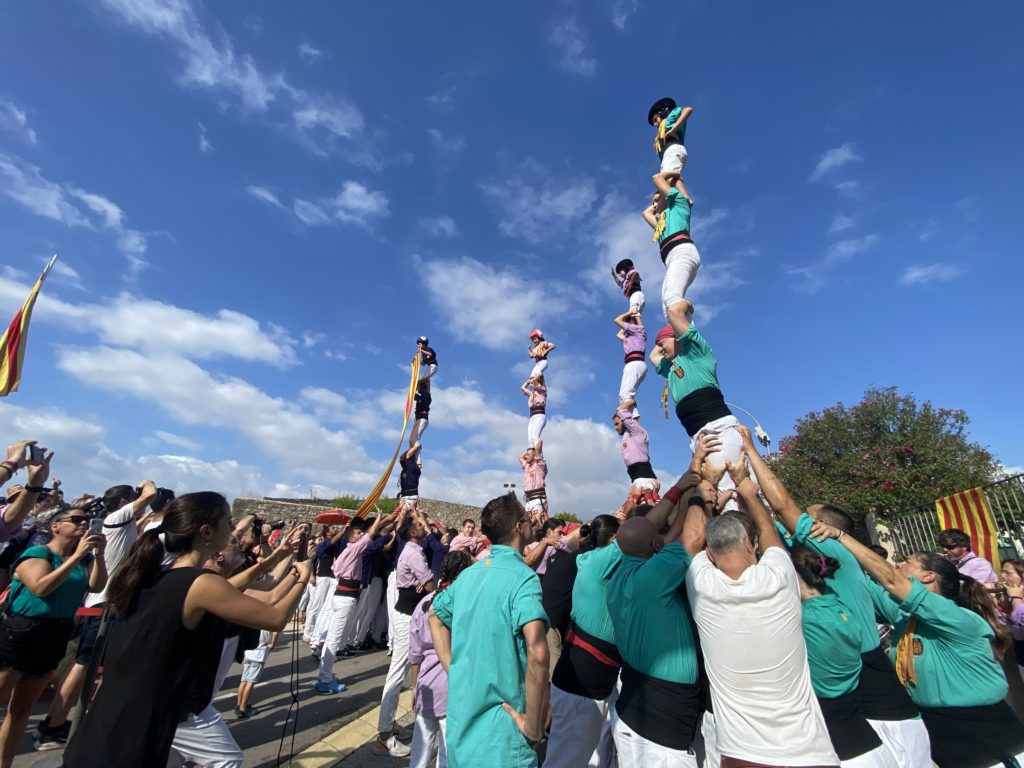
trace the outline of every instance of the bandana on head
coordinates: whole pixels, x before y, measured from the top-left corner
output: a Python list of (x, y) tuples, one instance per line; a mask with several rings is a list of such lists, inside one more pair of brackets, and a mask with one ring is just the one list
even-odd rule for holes
[(655, 342), (659, 341), (666, 338), (674, 338), (675, 334), (674, 330), (671, 325), (667, 325), (660, 329), (655, 338)]

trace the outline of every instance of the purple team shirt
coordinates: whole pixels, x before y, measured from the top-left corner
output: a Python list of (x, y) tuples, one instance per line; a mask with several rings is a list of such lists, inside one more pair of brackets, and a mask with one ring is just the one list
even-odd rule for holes
[(430, 595), (423, 598), (413, 611), (409, 626), (409, 663), (421, 665), (415, 687), (415, 704), (414, 711), (418, 714), (438, 719), (446, 717), (448, 678), (436, 654), (427, 620), (429, 611), (424, 609), (425, 603), (434, 597)]
[(434, 578), (433, 573), (429, 567), (421, 545), (413, 541), (407, 541), (397, 562), (396, 587), (401, 588), (407, 588), (416, 587), (426, 583)]
[(649, 462), (649, 435), (636, 418), (628, 411), (620, 409), (617, 413), (625, 428), (625, 432), (621, 437), (621, 442), (620, 446), (624, 462), (627, 467), (640, 462)]
[(357, 542), (348, 544), (335, 561), (332, 570), (336, 578), (350, 580), (361, 580), (362, 572), (362, 553), (369, 545), (372, 539), (364, 533)]
[(960, 560), (956, 562), (956, 566), (960, 573), (970, 577), (980, 582), (998, 582), (999, 580), (990, 562), (974, 553), (970, 552)]
[(627, 354), (638, 352), (642, 354), (645, 353), (647, 337), (646, 329), (642, 326), (637, 324), (626, 322), (623, 326), (624, 337), (623, 342), (624, 353)]

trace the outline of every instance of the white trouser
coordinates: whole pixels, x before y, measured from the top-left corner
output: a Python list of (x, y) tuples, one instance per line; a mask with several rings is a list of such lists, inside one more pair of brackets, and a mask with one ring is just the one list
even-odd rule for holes
[(221, 689), (230, 669), (235, 662), (239, 642), (239, 638), (237, 635), (224, 640), (220, 662), (217, 670), (213, 688), (211, 692), (211, 696), (215, 696)]
[[(326, 637), (330, 627), (333, 610), (333, 598), (337, 584), (337, 578), (329, 577), (326, 581), (328, 582), (327, 593), (319, 609), (314, 626), (313, 632), (310, 637), (310, 647), (322, 645)], [(319, 585), (320, 579), (317, 580)]]
[(242, 768), (244, 755), (230, 732), (219, 711), (211, 704), (197, 715), (189, 714), (185, 721), (178, 725), (172, 743), (172, 749), (179, 753), (183, 758), (203, 768)]
[[(645, 360), (634, 360), (624, 364), (620, 383), (619, 394), (619, 404), (630, 399), (635, 401), (638, 388), (645, 378), (647, 374), (647, 364)], [(635, 418), (639, 416), (638, 408), (634, 407), (632, 414)]]
[(309, 604), (311, 594), (314, 590), (314, 588), (311, 584), (307, 584), (296, 610), (299, 612), (304, 612)]
[(896, 721), (869, 720), (868, 722), (879, 736), (884, 744), (895, 757), (900, 768), (932, 768), (930, 740), (922, 719), (911, 719)]
[[(742, 450), (742, 438), (736, 427), (739, 423), (735, 416), (729, 415), (715, 420), (704, 425), (690, 441), (691, 452), (695, 450), (700, 436), (704, 434), (710, 434), (720, 439), (721, 445), (718, 451), (708, 455), (708, 460), (712, 463), (719, 466), (739, 461)], [(718, 490), (723, 491), (735, 489), (735, 484), (727, 471), (718, 485)]]
[(306, 619), (303, 630), (304, 639), (312, 638), (321, 610), (328, 610), (327, 605), (336, 585), (337, 580), (330, 577), (318, 577), (306, 611)]
[(540, 439), (547, 422), (546, 414), (540, 413), (531, 415), (528, 422), (528, 447), (534, 447), (536, 443)]
[(544, 766), (548, 768), (606, 768), (611, 765), (614, 758), (614, 743), (609, 725), (610, 716), (617, 694), (616, 690), (606, 700), (595, 700), (565, 692), (552, 684), (550, 691), (552, 722)]
[(702, 717), (700, 729), (704, 744), (704, 757), (703, 768), (720, 768), (721, 758), (717, 743), (717, 737), (716, 724), (714, 718), (713, 713), (705, 711)]
[(544, 374), (548, 366), (548, 359), (536, 361), (531, 373), (531, 378), (536, 378)]
[(644, 292), (641, 290), (635, 292), (629, 296), (629, 305), (631, 309), (636, 312), (642, 313), (645, 305), (645, 299)]
[(389, 651), (393, 651), (394, 645), (395, 623), (395, 606), (397, 602), (398, 593), (396, 580), (397, 576), (396, 571), (392, 570), (388, 576), (386, 588), (385, 602), (387, 607), (388, 629), (388, 643)]
[(619, 768), (698, 768), (696, 754), (692, 750), (677, 750), (662, 746), (643, 738), (622, 721), (613, 709), (612, 717), (614, 741), (618, 756)]
[(352, 642), (358, 645), (366, 639), (378, 605), (383, 587), (383, 580), (379, 577), (374, 577), (368, 586), (362, 590), (357, 607), (356, 625)]
[(356, 597), (334, 595), (331, 599), (332, 612), (329, 630), (322, 649), (318, 681), (325, 684), (332, 682), (333, 678), (333, 666), (336, 655), (339, 651), (345, 648), (345, 642), (353, 622), (356, 607), (358, 601)]
[(409, 646), (409, 626), (411, 617), (398, 611), (394, 611), (394, 638), (389, 669), (385, 680), (378, 723), (378, 731), (385, 733), (393, 730), (399, 697), (408, 672)]
[(410, 764), (409, 768), (432, 768), (435, 754), (437, 758), (436, 768), (447, 768), (447, 756), (445, 740), (446, 724), (446, 718), (435, 718), (421, 713), (416, 715), (411, 745)]
[(668, 320), (668, 308), (686, 299), (686, 292), (692, 284), (701, 265), (701, 261), (698, 251), (693, 243), (682, 243), (671, 248), (665, 259), (666, 272), (664, 278), (662, 288), (662, 301), (664, 316)]
[(429, 425), (429, 418), (415, 418), (412, 430), (410, 434), (409, 445), (410, 449), (418, 441), (422, 443), (423, 436)]
[(379, 642), (383, 642), (387, 637), (389, 622), (388, 620), (389, 614), (385, 599), (380, 601), (373, 614), (371, 625), (371, 636)]
[(871, 751), (853, 758), (842, 760), (840, 761), (841, 768), (902, 768), (902, 764), (898, 762), (896, 758), (888, 747), (884, 744)]
[(662, 157), (661, 166), (661, 173), (675, 173), (681, 175), (682, 171), (685, 166), (688, 156), (687, 152), (683, 144), (672, 144), (667, 147)]

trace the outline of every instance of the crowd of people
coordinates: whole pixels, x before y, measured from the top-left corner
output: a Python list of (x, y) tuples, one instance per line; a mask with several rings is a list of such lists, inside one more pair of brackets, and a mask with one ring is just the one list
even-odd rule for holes
[[(1024, 671), (1024, 561), (1006, 561), (999, 574), (973, 551), (965, 531), (942, 531), (937, 552), (919, 551), (894, 566), (885, 550), (861, 544), (841, 498), (801, 510), (759, 453), (750, 431), (733, 416), (720, 389), (714, 352), (693, 323), (693, 304), (686, 297), (701, 264), (689, 232), (693, 200), (683, 181), (685, 127), (692, 111), (663, 98), (648, 113), (661, 163), (647, 219), (666, 265), (661, 305), (668, 324), (657, 332), (650, 357), (689, 441), (692, 457), (677, 481), (662, 495), (636, 402), (647, 370), (642, 280), (631, 261), (620, 262), (612, 272), (630, 307), (614, 319), (625, 357), (613, 422), (630, 482), (627, 499), (617, 510), (576, 526), (549, 515), (544, 451), (548, 357), (556, 347), (537, 329), (530, 334), (533, 369), (521, 388), (529, 403), (528, 444), (520, 456), (524, 496), (499, 495), (455, 530), (429, 518), (418, 494), (437, 358), (426, 337), (418, 338), (415, 416), (407, 448), (401, 451), (397, 509), (323, 528), (233, 517), (226, 497), (208, 490), (178, 496), (148, 480), (65, 501), (58, 479), (47, 486), (54, 454), (29, 439), (12, 444), (0, 466), (0, 481), (10, 482), (0, 513), (0, 570), (7, 587), (0, 624), (0, 768), (10, 768), (37, 702), (50, 683), (60, 683), (33, 739), (36, 749), (63, 748), (66, 767), (166, 765), (172, 751), (196, 766), (234, 768), (245, 758), (213, 700), (235, 661), (243, 665), (233, 714), (240, 721), (257, 714), (254, 689), (285, 627), (295, 621), (318, 664), (306, 691), (322, 697), (345, 693), (345, 660), (360, 651), (388, 648), (373, 754), (421, 767), (722, 768), (1019, 768), (1024, 758), (1024, 727), (1006, 698)], [(415, 720), (411, 728), (397, 722), (398, 699), (411, 674)], [(75, 661), (53, 680), (72, 647)]]

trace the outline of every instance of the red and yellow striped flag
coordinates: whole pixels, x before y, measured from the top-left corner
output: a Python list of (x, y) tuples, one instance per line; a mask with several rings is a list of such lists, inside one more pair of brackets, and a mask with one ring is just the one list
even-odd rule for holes
[(974, 552), (991, 562), (997, 573), (1001, 567), (999, 554), (997, 530), (988, 502), (983, 490), (979, 487), (945, 497), (936, 501), (936, 509), (941, 530), (956, 528), (962, 530), (970, 536)]
[(17, 312), (0, 340), (0, 396), (5, 396), (19, 388), (27, 340), (27, 334), (33, 308), (40, 289), (47, 275), (57, 259), (55, 254), (48, 263), (30, 292), (21, 309)]
[(416, 388), (419, 382), (419, 373), (421, 356), (418, 350), (412, 362), (411, 376), (404, 413), (403, 429), (395, 452), (380, 479), (355, 514), (355, 517), (362, 518), (366, 517), (380, 498), (391, 474), (398, 456), (402, 449), (407, 428), (414, 404)]

